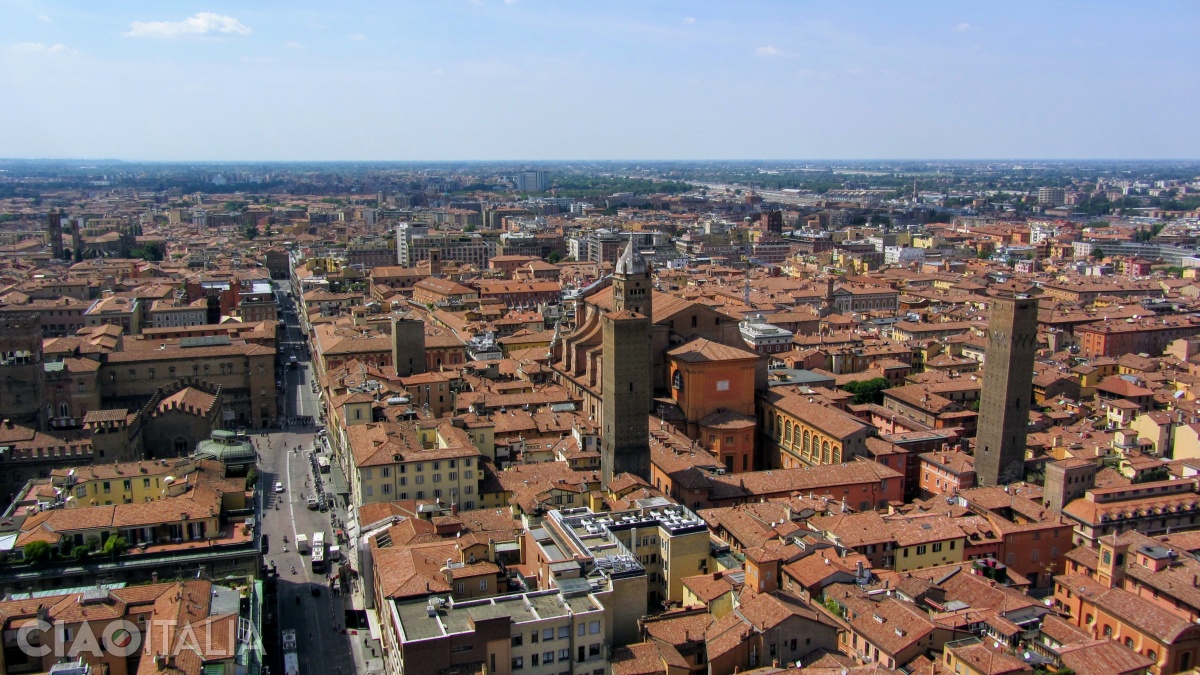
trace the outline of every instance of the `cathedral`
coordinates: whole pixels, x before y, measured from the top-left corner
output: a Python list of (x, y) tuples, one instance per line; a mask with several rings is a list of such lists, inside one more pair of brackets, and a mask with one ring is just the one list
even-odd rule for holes
[(655, 396), (666, 396), (670, 389), (665, 356), (667, 351), (698, 336), (728, 345), (742, 345), (736, 320), (707, 306), (654, 290), (653, 269), (630, 241), (617, 262), (613, 274), (594, 283), (575, 298), (575, 327), (555, 337), (550, 349), (550, 361), (554, 379), (582, 401), (581, 409), (599, 424), (602, 431), (602, 473), (604, 482), (626, 471), (650, 481), (649, 434), (649, 415), (655, 412)]

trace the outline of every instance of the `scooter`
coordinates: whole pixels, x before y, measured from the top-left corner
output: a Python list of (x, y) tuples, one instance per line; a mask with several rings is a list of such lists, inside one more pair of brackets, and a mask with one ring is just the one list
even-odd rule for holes
[(297, 574), (297, 572), (295, 567), (294, 564), (291, 568), (291, 572), (293, 575)]

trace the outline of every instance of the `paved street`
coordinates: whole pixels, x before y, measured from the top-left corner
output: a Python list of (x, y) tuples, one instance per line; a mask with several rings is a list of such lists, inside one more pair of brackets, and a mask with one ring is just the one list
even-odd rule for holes
[[(335, 508), (327, 512), (307, 508), (306, 497), (315, 493), (311, 454), (317, 440), (314, 426), (292, 426), (254, 437), (261, 456), (259, 468), (265, 492), (263, 530), (270, 537), (270, 553), (264, 557), (268, 570), (273, 566), (278, 572), (279, 629), (296, 631), (297, 651), (301, 673), (354, 673), (356, 659), (363, 646), (359, 637), (345, 633), (344, 608), (350, 608), (350, 597), (332, 595), (327, 575), (334, 567), (329, 565), (326, 572), (313, 573), (309, 556), (297, 552), (295, 542), (297, 534), (305, 534), (311, 543), (315, 532), (323, 532), (327, 544), (336, 544), (330, 517), (345, 518), (344, 510)], [(280, 333), (283, 388), (280, 392), (284, 418), (303, 416), (318, 417), (319, 407), (318, 396), (311, 391), (311, 369), (302, 349), (303, 337), (293, 314), (288, 314), (288, 328)], [(297, 355), (297, 367), (287, 365), (289, 355)], [(275, 493), (275, 481), (283, 482), (284, 492)], [(331, 486), (326, 481), (325, 492), (332, 492)]]

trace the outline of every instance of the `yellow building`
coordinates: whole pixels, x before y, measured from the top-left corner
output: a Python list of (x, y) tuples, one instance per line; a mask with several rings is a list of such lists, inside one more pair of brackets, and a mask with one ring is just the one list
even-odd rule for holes
[(942, 517), (929, 517), (925, 518), (913, 518), (888, 523), (895, 539), (895, 571), (899, 573), (911, 570), (944, 565), (961, 563), (964, 559), (964, 551), (966, 544), (966, 535), (951, 519)]
[(807, 466), (837, 464), (848, 461), (855, 456), (867, 456), (865, 441), (872, 433), (872, 428), (849, 414), (835, 408), (811, 402), (805, 395), (777, 390), (771, 390), (760, 396), (760, 408), (765, 421), (766, 443), (764, 456), (767, 467), (784, 468), (797, 468)]
[(66, 469), (56, 469), (51, 474), (51, 485), (65, 492), (67, 508), (76, 508), (155, 501), (168, 497), (167, 487), (173, 484), (186, 482), (188, 475), (197, 470), (195, 463), (187, 458), (164, 461), (146, 461), (110, 464), (85, 465)]
[[(661, 602), (682, 603), (685, 599), (684, 578), (706, 573), (715, 567), (715, 561), (711, 559), (708, 529), (704, 520), (686, 508), (659, 496), (635, 501), (636, 507), (626, 511), (596, 512), (583, 527), (590, 527), (606, 529), (614, 539), (630, 551), (645, 569), (651, 607), (661, 607)], [(571, 509), (563, 513), (577, 516), (591, 509)]]
[(346, 437), (351, 467), (351, 488), (354, 501), (359, 504), (407, 499), (436, 500), (458, 505), (465, 510), (475, 509), (480, 502), (478, 491), (481, 455), (464, 430), (455, 427), (448, 419), (398, 423), (384, 422), (353, 425), (346, 428)]

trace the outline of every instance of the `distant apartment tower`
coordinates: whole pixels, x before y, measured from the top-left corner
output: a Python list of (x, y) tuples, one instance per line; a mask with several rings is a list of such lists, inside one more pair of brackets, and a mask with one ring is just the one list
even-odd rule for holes
[(763, 216), (766, 232), (778, 234), (782, 234), (783, 228), (783, 212), (779, 210), (765, 212)]
[(1003, 485), (1024, 479), (1024, 464), (1035, 354), (1037, 346), (1037, 299), (1011, 290), (998, 290), (992, 298), (983, 387), (979, 413), (975, 453), (975, 466), (978, 483), (982, 486)]
[(1038, 204), (1049, 206), (1062, 206), (1066, 200), (1066, 194), (1064, 188), (1046, 187), (1041, 187), (1038, 191)]
[(48, 213), (46, 236), (51, 249), (53, 258), (57, 260), (63, 260), (64, 250), (62, 232), (61, 213), (56, 210), (53, 210)]
[(549, 187), (549, 172), (544, 170), (526, 170), (518, 173), (515, 177), (515, 186), (517, 191), (524, 192), (545, 192)]

